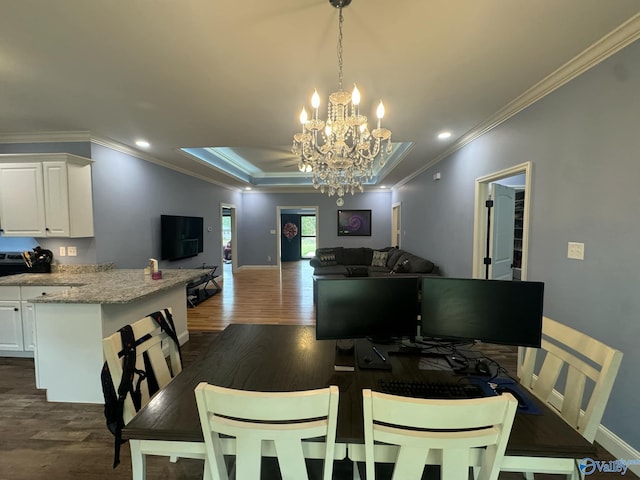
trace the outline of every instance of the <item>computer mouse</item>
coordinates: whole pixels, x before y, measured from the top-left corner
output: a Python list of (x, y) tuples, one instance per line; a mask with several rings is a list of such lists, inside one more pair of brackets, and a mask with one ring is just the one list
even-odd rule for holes
[(485, 360), (479, 359), (480, 360), (476, 360), (475, 367), (476, 372), (480, 375), (491, 375), (489, 366)]
[(370, 356), (366, 356), (363, 358), (364, 362), (368, 364), (372, 362), (372, 358)]

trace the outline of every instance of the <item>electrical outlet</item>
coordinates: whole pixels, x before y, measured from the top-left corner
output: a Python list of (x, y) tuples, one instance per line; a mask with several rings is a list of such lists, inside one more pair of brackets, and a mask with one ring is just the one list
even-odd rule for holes
[(64, 246), (60, 246), (59, 249), (59, 256), (62, 257), (66, 256), (66, 247)]
[(271, 256), (267, 256), (267, 259), (270, 263), (271, 259)]
[(77, 247), (75, 246), (68, 246), (67, 248), (67, 252), (68, 256), (77, 256)]
[(584, 243), (574, 242), (568, 242), (568, 251), (567, 256), (569, 259), (584, 260)]

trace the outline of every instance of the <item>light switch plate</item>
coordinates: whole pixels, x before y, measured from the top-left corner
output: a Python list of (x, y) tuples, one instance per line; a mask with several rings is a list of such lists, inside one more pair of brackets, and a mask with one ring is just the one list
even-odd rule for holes
[(584, 260), (584, 243), (574, 242), (568, 242), (568, 250), (567, 257), (570, 259)]

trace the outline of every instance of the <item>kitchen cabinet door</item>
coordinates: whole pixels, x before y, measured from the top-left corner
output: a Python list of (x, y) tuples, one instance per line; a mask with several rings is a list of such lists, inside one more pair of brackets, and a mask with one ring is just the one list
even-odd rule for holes
[(8, 163), (0, 164), (0, 227), (4, 236), (44, 237), (46, 234), (42, 164), (38, 162), (25, 162), (23, 163)]
[(67, 164), (63, 161), (48, 161), (43, 163), (44, 195), (45, 199), (44, 203), (46, 223), (46, 232), (47, 236), (56, 237), (70, 237), (69, 206)]
[(0, 301), (0, 350), (7, 351), (24, 351), (22, 321), (20, 309), (20, 301)]

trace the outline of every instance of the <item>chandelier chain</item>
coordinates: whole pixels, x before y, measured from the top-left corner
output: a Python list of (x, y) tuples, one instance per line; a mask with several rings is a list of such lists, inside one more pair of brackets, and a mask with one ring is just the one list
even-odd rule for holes
[(339, 91), (343, 91), (343, 9), (342, 4), (340, 4), (339, 11), (339, 31), (337, 49), (337, 54), (339, 69), (339, 74), (338, 83)]

